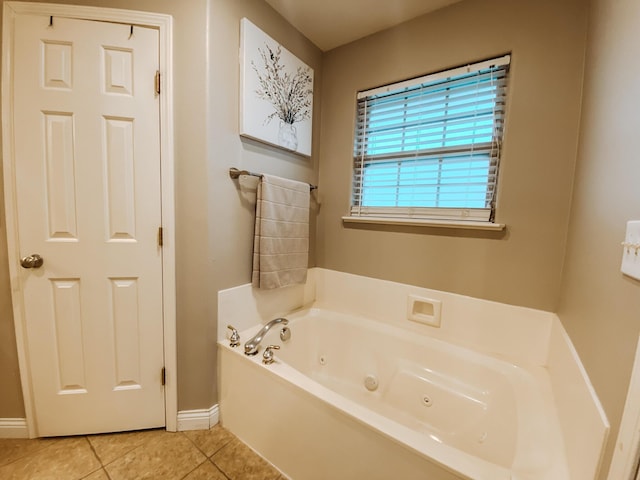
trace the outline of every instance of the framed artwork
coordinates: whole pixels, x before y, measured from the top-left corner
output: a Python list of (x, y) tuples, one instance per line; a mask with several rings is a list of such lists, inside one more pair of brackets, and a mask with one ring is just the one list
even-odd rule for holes
[(244, 17), (241, 21), (241, 74), (240, 97), (240, 135), (307, 156), (311, 156), (313, 89), (313, 70)]

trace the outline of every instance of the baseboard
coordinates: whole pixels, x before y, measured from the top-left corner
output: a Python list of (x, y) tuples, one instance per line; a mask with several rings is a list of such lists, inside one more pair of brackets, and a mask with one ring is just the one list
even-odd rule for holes
[(217, 424), (219, 421), (219, 407), (217, 404), (208, 409), (204, 409), (179, 411), (177, 417), (177, 431), (198, 430), (206, 430)]
[[(178, 431), (196, 430), (206, 430), (219, 423), (219, 406), (216, 404), (210, 408), (197, 410), (179, 411), (177, 417), (177, 427)], [(0, 438), (29, 438), (29, 434), (27, 424), (25, 418), (0, 418)]]
[(0, 438), (29, 438), (29, 434), (27, 424), (25, 418), (0, 418)]

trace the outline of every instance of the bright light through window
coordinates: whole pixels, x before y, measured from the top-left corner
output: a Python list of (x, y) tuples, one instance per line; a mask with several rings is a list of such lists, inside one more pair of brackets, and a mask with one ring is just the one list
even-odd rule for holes
[(493, 217), (498, 168), (503, 129), (509, 56), (364, 92), (359, 94), (354, 156), (354, 190), (351, 215), (403, 216), (479, 220), (490, 221)]

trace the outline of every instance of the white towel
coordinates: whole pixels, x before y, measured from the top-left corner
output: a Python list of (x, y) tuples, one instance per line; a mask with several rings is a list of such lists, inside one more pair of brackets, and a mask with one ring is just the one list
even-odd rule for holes
[(252, 285), (262, 289), (272, 289), (297, 284), (305, 284), (308, 265), (309, 237), (309, 207), (310, 191), (309, 184), (267, 175), (263, 175), (257, 189), (256, 217), (254, 243)]

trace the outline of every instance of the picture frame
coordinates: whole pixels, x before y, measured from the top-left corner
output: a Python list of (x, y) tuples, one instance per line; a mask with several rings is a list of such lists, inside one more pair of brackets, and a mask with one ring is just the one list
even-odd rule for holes
[(299, 59), (246, 18), (241, 18), (240, 132), (241, 136), (284, 149), (307, 157), (311, 156), (313, 101), (313, 69)]

